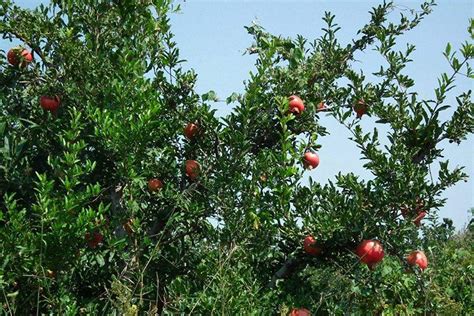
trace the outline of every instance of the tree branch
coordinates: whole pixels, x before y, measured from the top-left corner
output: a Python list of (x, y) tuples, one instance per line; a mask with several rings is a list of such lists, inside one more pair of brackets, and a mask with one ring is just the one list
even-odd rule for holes
[(287, 276), (292, 272), (299, 262), (296, 258), (289, 258), (289, 259), (285, 261), (281, 267), (273, 276), (268, 286), (271, 288), (274, 288), (276, 284), (276, 280), (284, 278)]

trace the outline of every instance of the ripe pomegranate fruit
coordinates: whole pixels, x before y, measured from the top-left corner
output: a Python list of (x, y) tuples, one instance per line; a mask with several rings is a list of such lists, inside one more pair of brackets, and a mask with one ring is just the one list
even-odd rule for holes
[(24, 67), (33, 60), (33, 58), (31, 52), (21, 47), (14, 47), (9, 50), (7, 54), (7, 59), (10, 64), (14, 66), (17, 66)]
[(56, 112), (60, 105), (60, 98), (57, 96), (52, 96), (54, 97), (48, 96), (41, 96), (40, 99), (40, 104), (43, 109), (52, 112)]
[(319, 165), (320, 161), (319, 157), (316, 153), (308, 151), (308, 152), (305, 153), (303, 157), (303, 163), (304, 167), (310, 170), (315, 168)]
[(163, 185), (162, 181), (156, 178), (153, 178), (148, 180), (148, 190), (151, 192), (156, 192), (160, 190), (163, 186)]
[(411, 252), (407, 257), (407, 261), (409, 265), (413, 266), (417, 265), (421, 270), (425, 270), (426, 269), (428, 265), (428, 261), (426, 256), (424, 252), (416, 250), (416, 251)]
[(190, 140), (194, 138), (194, 137), (199, 131), (199, 129), (197, 125), (193, 123), (188, 123), (185, 128), (184, 130), (184, 134), (186, 138), (190, 139)]
[(200, 172), (200, 164), (195, 160), (187, 160), (185, 163), (185, 171), (187, 176), (192, 180), (196, 179), (198, 176)]
[(290, 316), (311, 316), (311, 314), (309, 310), (304, 308), (296, 308), (292, 309), (289, 315)]
[(367, 112), (368, 106), (363, 99), (359, 99), (361, 100), (358, 100), (356, 104), (355, 104), (353, 108), (357, 115), (357, 118), (360, 118)]
[(300, 114), (304, 111), (305, 107), (303, 101), (297, 96), (295, 95), (293, 95), (289, 97), (289, 111), (294, 114), (296, 115)]
[(9, 50), (7, 54), (7, 59), (10, 64), (14, 66), (17, 66), (19, 62), (18, 59), (18, 51), (17, 51), (13, 48)]
[(382, 260), (384, 256), (384, 251), (381, 243), (377, 240), (363, 240), (359, 245), (356, 250), (356, 254), (360, 257), (360, 261), (365, 263), (371, 268), (376, 264)]
[(316, 245), (316, 241), (314, 237), (312, 236), (306, 236), (303, 243), (304, 251), (308, 254), (314, 256), (316, 256), (320, 254), (321, 252), (321, 248)]

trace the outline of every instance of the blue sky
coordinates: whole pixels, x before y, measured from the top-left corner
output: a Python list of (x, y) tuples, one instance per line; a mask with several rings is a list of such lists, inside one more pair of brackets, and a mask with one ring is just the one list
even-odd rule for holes
[[(188, 1), (182, 5), (182, 13), (172, 16), (173, 27), (181, 54), (198, 73), (198, 91), (203, 93), (214, 89), (222, 99), (234, 92), (242, 92), (244, 83), (253, 67), (254, 56), (242, 55), (246, 48), (251, 45), (252, 40), (243, 27), (255, 20), (272, 33), (293, 37), (300, 34), (311, 40), (321, 35), (324, 24), (321, 18), (326, 10), (335, 14), (337, 23), (343, 28), (338, 35), (341, 42), (348, 43), (356, 34), (357, 30), (367, 22), (369, 18), (368, 10), (381, 1), (236, 1)], [(472, 4), (468, 1), (441, 1), (432, 13), (414, 30), (401, 38), (400, 46), (407, 42), (417, 44), (417, 49), (413, 56), (414, 62), (407, 69), (407, 73), (415, 79), (417, 91), (423, 96), (433, 97), (433, 89), (437, 83), (437, 77), (441, 71), (450, 71), (441, 53), (449, 40), (455, 48), (468, 39), (467, 27), (469, 18), (472, 14)], [(370, 174), (362, 168), (363, 162), (355, 145), (348, 140), (349, 133), (329, 117), (323, 117), (320, 121), (330, 129), (332, 135), (320, 139), (322, 147), (320, 151), (321, 163), (317, 169), (309, 173), (314, 180), (325, 183), (340, 171), (344, 173), (353, 172), (365, 178), (371, 178)], [(451, 217), (458, 228), (462, 227), (468, 220), (468, 209), (474, 205), (473, 195), (474, 162), (473, 164), (474, 137), (470, 136), (469, 140), (459, 146), (454, 145), (446, 146), (445, 156), (455, 165), (464, 165), (471, 178), (467, 183), (460, 183), (446, 192), (447, 204), (440, 212), (440, 217)], [(374, 53), (369, 51), (356, 56), (360, 62), (356, 65), (368, 73), (376, 69), (380, 61)], [(460, 76), (455, 92), (472, 88), (472, 82)], [(418, 8), (419, 1), (396, 1), (402, 7)], [(227, 114), (232, 108), (220, 103), (215, 105), (219, 114)], [(373, 120), (363, 118), (368, 131), (374, 127)], [(436, 174), (438, 169), (434, 166), (432, 171)]]
[[(336, 21), (343, 28), (339, 33), (339, 38), (342, 43), (349, 43), (356, 35), (357, 30), (369, 20), (369, 9), (381, 1), (331, 0), (322, 1), (316, 0), (256, 1), (234, 0), (210, 1), (189, 0), (182, 2), (182, 12), (171, 16), (171, 21), (181, 55), (198, 74), (198, 92), (203, 93), (213, 89), (222, 99), (234, 92), (243, 92), (243, 82), (253, 68), (254, 57), (242, 53), (253, 43), (251, 37), (247, 35), (244, 26), (256, 21), (272, 33), (295, 37), (298, 33), (311, 40), (320, 36), (324, 11), (330, 11), (336, 15)], [(468, 21), (473, 14), (473, 1), (462, 0), (450, 1), (438, 1), (438, 7), (415, 29), (400, 38), (400, 48), (406, 43), (414, 43), (418, 47), (413, 56), (414, 62), (407, 67), (406, 73), (414, 78), (416, 83), (415, 89), (424, 97), (431, 99), (434, 95), (433, 89), (437, 84), (437, 78), (441, 72), (450, 70), (442, 55), (447, 42), (451, 42), (454, 48), (469, 39), (467, 31)], [(323, 147), (319, 152), (321, 163), (319, 167), (310, 173), (314, 180), (325, 183), (339, 172), (354, 172), (364, 178), (371, 178), (370, 174), (362, 168), (359, 152), (354, 144), (347, 140), (349, 133), (329, 117), (322, 117), (321, 121), (331, 132), (331, 136), (319, 139)], [(470, 178), (468, 182), (462, 182), (447, 190), (444, 196), (448, 199), (446, 206), (440, 210), (440, 217), (451, 217), (458, 228), (464, 226), (469, 217), (467, 210), (474, 205), (474, 138), (472, 134), (462, 145), (442, 144), (445, 148), (445, 157), (449, 159), (452, 166), (463, 165)], [(364, 70), (367, 74), (376, 69), (381, 61), (372, 51), (357, 54), (357, 66)], [(472, 80), (459, 76), (455, 93), (472, 88)], [(421, 1), (399, 1), (400, 10), (417, 7)], [(216, 103), (218, 114), (223, 115), (231, 111), (231, 107), (221, 103)], [(43, 1), (31, 0), (20, 0), (15, 3), (24, 6), (33, 7)], [(364, 118), (364, 128), (370, 130), (374, 126), (372, 118)], [(10, 45), (4, 41), (0, 41), (0, 48), (5, 49)], [(436, 175), (438, 168), (434, 165), (432, 171)], [(454, 98), (449, 98), (448, 103), (454, 104)]]

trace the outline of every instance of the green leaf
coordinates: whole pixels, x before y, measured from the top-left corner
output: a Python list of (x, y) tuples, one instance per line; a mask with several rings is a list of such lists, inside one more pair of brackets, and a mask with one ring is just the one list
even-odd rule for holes
[(102, 255), (101, 254), (97, 254), (95, 258), (96, 258), (96, 260), (100, 267), (103, 267), (105, 265), (105, 261)]
[(447, 57), (449, 57), (451, 52), (451, 44), (448, 42), (445, 49), (444, 55)]
[(202, 95), (201, 97), (203, 101), (213, 101), (217, 102), (218, 100), (218, 98), (215, 92), (215, 91), (212, 90)]
[(235, 92), (233, 93), (226, 99), (226, 103), (228, 104), (238, 101), (239, 97), (239, 94)]

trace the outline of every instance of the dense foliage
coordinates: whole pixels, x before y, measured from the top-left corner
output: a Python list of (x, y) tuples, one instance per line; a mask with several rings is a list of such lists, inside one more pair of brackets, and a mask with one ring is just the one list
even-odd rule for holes
[[(455, 53), (449, 43), (444, 53), (453, 71), (441, 74), (432, 100), (421, 99), (416, 92), (414, 81), (403, 72), (415, 47), (410, 45), (400, 52), (396, 48), (397, 38), (420, 23), (431, 11), (435, 3), (423, 3), (419, 11), (399, 12), (390, 1), (372, 9), (371, 18), (351, 44), (338, 42), (336, 18), (327, 12), (322, 36), (313, 41), (276, 37), (255, 24), (246, 28), (255, 41), (247, 53), (257, 55), (256, 68), (245, 85), (245, 91), (228, 96), (227, 102), (236, 106), (227, 117), (217, 117), (210, 106), (217, 97), (212, 91), (201, 96), (195, 92), (196, 73), (183, 69), (167, 16), (179, 8), (169, 0), (54, 0), (33, 10), (22, 9), (9, 0), (0, 5), (0, 33), (4, 38), (21, 40), (21, 47), (0, 54), (0, 301), (5, 314), (177, 314), (288, 314), (292, 308), (304, 307), (316, 314), (396, 314), (441, 313), (452, 315), (474, 313), (472, 282), (474, 261), (472, 225), (461, 235), (455, 235), (451, 221), (437, 222), (437, 209), (446, 203), (440, 196), (446, 188), (467, 177), (460, 168), (452, 168), (442, 154), (441, 142), (459, 143), (474, 131), (474, 108), (470, 90), (455, 96), (456, 105), (446, 101), (458, 75), (474, 77), (469, 63), (474, 55), (474, 46), (467, 42)], [(374, 177), (364, 180), (353, 173), (339, 175), (327, 184), (301, 181), (310, 170), (303, 154), (319, 150), (318, 139), (330, 133), (318, 120), (323, 115), (331, 116), (350, 131), (359, 148), (364, 166)], [(353, 65), (357, 52), (373, 48), (386, 60), (375, 74), (379, 79), (372, 83)], [(386, 256), (363, 264), (354, 250), (364, 240), (378, 240)], [(430, 263), (425, 271), (407, 264), (406, 256), (414, 250), (423, 250)], [(366, 115), (375, 116), (388, 132), (386, 136), (364, 126)], [(305, 110), (288, 111), (290, 95), (301, 97)], [(302, 246), (306, 236), (313, 236), (315, 243)], [(432, 164), (439, 164), (439, 174), (431, 174)], [(24, 49), (32, 52), (33, 60), (26, 60)], [(316, 248), (312, 255), (303, 249)], [(472, 39), (474, 27), (468, 28)]]

